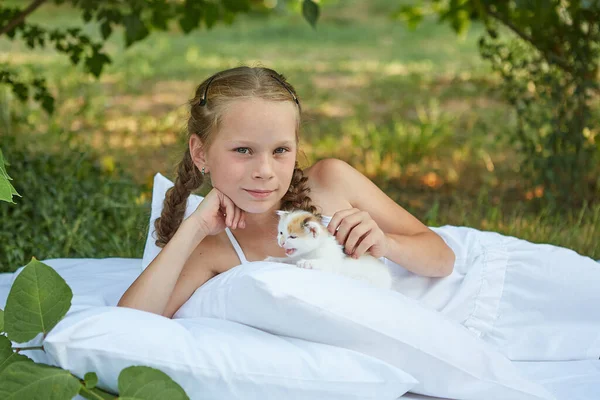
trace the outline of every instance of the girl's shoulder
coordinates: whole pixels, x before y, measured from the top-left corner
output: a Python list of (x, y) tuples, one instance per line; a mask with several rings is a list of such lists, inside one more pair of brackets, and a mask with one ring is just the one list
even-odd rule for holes
[(331, 158), (326, 158), (318, 161), (304, 170), (304, 174), (308, 179), (307, 184), (310, 190), (310, 197), (313, 203), (317, 208), (319, 213), (325, 216), (331, 216), (340, 210), (347, 209), (352, 207), (344, 191), (340, 191), (338, 185), (332, 182), (332, 178), (338, 173), (346, 167), (340, 164), (345, 164), (352, 168), (342, 160)]

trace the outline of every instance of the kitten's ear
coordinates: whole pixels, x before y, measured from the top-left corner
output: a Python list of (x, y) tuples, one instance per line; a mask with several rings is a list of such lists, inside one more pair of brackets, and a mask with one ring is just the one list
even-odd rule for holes
[(277, 210), (276, 209), (276, 214), (279, 216), (281, 216), (289, 214), (289, 211)]
[(306, 232), (311, 234), (313, 238), (317, 238), (316, 237), (320, 232), (321, 227), (319, 223), (318, 222), (309, 220), (304, 224), (305, 230)]

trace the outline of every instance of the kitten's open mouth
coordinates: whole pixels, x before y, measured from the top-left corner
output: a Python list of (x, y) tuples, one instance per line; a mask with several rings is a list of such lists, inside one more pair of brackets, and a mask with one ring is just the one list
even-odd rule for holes
[(290, 248), (292, 249), (286, 249), (285, 251), (286, 255), (290, 256), (291, 255), (297, 250), (294, 248)]

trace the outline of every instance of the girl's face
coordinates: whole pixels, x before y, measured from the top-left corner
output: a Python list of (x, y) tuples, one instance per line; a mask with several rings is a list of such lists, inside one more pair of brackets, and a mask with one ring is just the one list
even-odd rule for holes
[[(296, 105), (290, 101), (281, 102), (269, 101), (258, 98), (233, 101), (224, 114), (217, 134), (207, 155), (207, 163), (210, 168), (212, 185), (224, 193), (240, 208), (250, 213), (262, 213), (278, 209), (282, 198), (289, 188), (296, 159), (296, 136), (297, 114)], [(252, 191), (269, 191), (262, 194)]]

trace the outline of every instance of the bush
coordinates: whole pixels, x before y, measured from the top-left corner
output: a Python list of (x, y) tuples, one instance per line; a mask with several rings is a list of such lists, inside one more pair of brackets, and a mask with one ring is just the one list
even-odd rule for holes
[(13, 178), (11, 182), (22, 197), (14, 197), (15, 204), (0, 202), (0, 219), (2, 226), (0, 233), (0, 272), (13, 271), (30, 261), (34, 255), (37, 259), (91, 257), (95, 258), (110, 257), (130, 257), (141, 258), (149, 217), (149, 205), (143, 201), (143, 188), (118, 169), (104, 167), (97, 156), (88, 150), (81, 151), (74, 149), (58, 152), (32, 152), (10, 137), (2, 137), (2, 151), (10, 164), (7, 168), (9, 175)]

